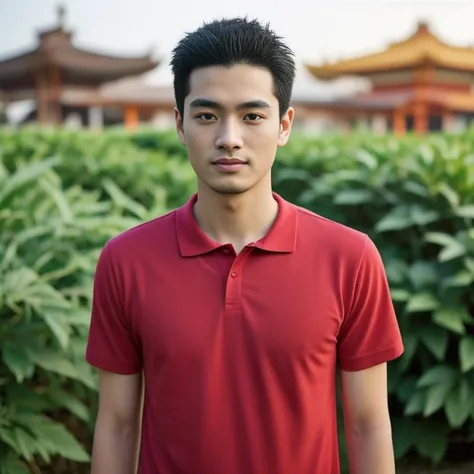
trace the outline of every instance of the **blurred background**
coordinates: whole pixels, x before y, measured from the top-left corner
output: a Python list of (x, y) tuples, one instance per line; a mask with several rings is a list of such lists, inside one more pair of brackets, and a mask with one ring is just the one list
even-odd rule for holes
[[(0, 0), (0, 396), (0, 474), (87, 473), (97, 396), (96, 374), (83, 360), (88, 325), (93, 274), (97, 257), (107, 238), (184, 203), (195, 188), (194, 176), (173, 130), (174, 97), (169, 63), (173, 47), (185, 33), (214, 18), (246, 15), (269, 23), (294, 49), (298, 68), (292, 103), (296, 111), (293, 137), (287, 147), (280, 149), (273, 173), (275, 190), (297, 204), (369, 234), (382, 252), (406, 347), (404, 356), (390, 365), (389, 386), (397, 464), (402, 474), (437, 472), (463, 474), (474, 472), (474, 139), (472, 124), (474, 113), (474, 2), (463, 0), (439, 1), (273, 0), (222, 2), (215, 0), (160, 2), (149, 0), (63, 0)], [(347, 466), (343, 429), (341, 425), (341, 461), (344, 470)]]

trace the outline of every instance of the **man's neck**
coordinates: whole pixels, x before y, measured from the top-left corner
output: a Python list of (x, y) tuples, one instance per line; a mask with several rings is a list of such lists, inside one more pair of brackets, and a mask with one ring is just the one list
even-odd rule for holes
[(194, 214), (202, 231), (215, 241), (222, 244), (231, 243), (238, 253), (248, 244), (264, 237), (272, 225), (278, 213), (278, 205), (273, 196), (271, 189), (263, 191), (259, 190), (251, 190), (243, 194), (231, 195), (224, 195), (211, 192), (198, 192), (198, 199), (194, 207)]

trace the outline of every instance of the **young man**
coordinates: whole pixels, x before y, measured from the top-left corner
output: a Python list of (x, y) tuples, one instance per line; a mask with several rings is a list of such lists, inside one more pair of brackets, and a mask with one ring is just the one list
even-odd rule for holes
[(380, 255), (367, 236), (291, 204), (272, 191), (271, 170), (277, 148), (287, 144), (295, 111), (289, 106), (295, 71), (292, 52), (271, 30), (254, 21), (235, 19), (211, 22), (188, 35), (175, 47), (173, 61), (177, 132), (197, 176), (198, 190), (184, 206), (113, 238), (105, 245), (97, 266), (87, 360), (100, 370), (99, 408), (93, 449), (92, 474), (133, 474), (138, 460), (140, 474), (339, 474), (336, 416), (336, 375), (341, 377), (346, 431), (352, 474), (395, 474), (387, 396), (386, 363), (402, 354), (402, 343)]

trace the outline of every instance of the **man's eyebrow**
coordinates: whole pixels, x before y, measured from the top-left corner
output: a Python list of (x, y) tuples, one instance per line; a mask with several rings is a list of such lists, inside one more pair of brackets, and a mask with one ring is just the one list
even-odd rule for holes
[[(200, 108), (198, 107), (217, 109), (222, 110), (223, 106), (217, 102), (209, 99), (202, 98), (198, 98), (193, 100), (190, 104), (190, 108)], [(237, 105), (237, 110), (249, 109), (264, 108), (270, 108), (271, 106), (266, 101), (260, 100), (252, 100), (241, 103)]]

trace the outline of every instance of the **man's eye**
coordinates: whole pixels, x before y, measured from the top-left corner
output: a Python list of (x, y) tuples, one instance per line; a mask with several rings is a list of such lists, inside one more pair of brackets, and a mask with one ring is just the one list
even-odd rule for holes
[(209, 121), (213, 119), (215, 117), (211, 114), (208, 113), (198, 114), (197, 118), (201, 119), (205, 121)]
[(246, 115), (250, 121), (257, 121), (262, 118), (260, 115), (253, 113)]

